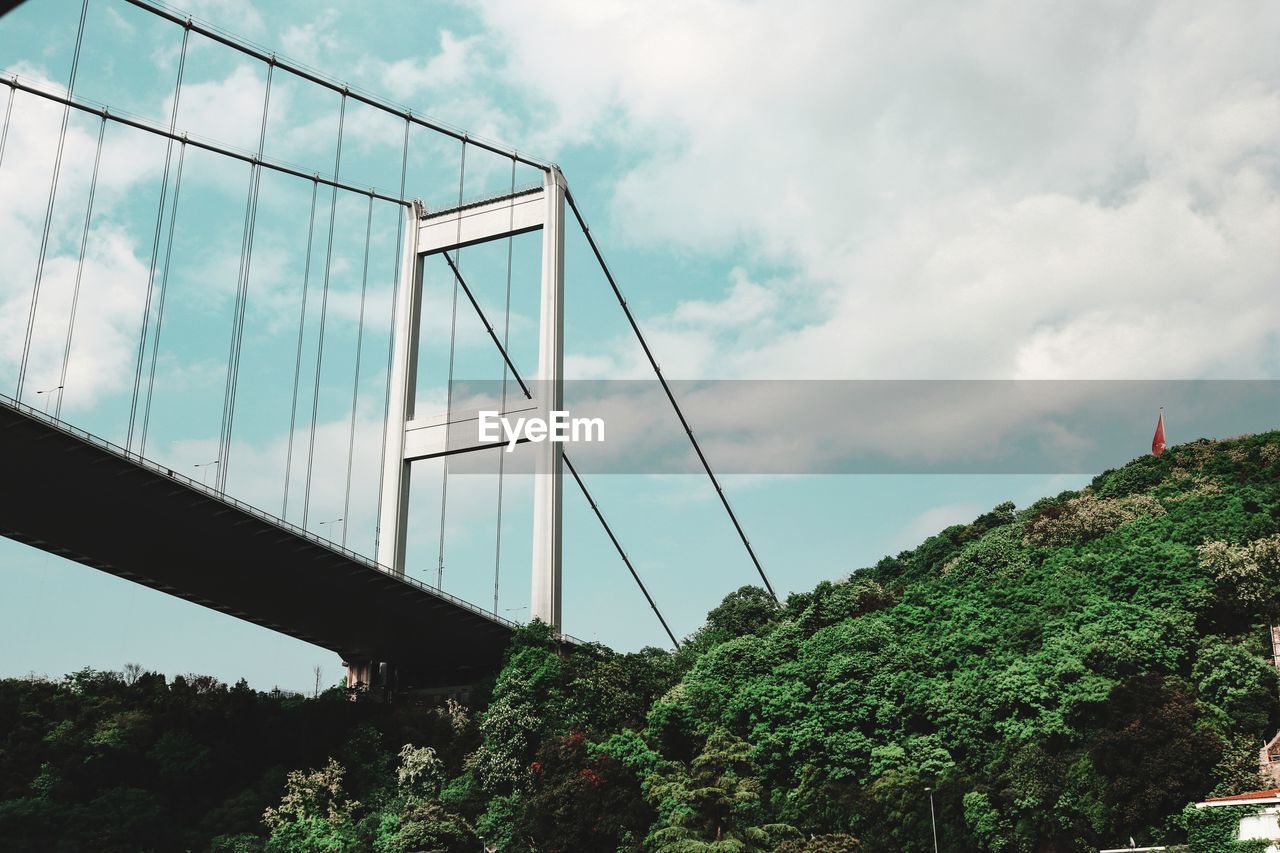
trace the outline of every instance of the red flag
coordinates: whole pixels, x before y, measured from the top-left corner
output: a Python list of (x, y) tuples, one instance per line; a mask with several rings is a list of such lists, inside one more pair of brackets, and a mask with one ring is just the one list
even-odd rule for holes
[(1165, 434), (1163, 422), (1163, 416), (1161, 411), (1158, 420), (1152, 443), (1152, 454), (1158, 456), (1166, 449)]

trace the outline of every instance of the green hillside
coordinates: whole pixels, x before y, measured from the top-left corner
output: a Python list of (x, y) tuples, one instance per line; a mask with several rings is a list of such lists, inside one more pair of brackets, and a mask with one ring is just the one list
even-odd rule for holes
[[(1190, 443), (1100, 475), (1084, 491), (1063, 493), (1020, 510), (1005, 503), (967, 525), (950, 527), (917, 547), (777, 606), (750, 586), (730, 595), (680, 651), (620, 655), (592, 646), (562, 657), (539, 625), (521, 632), (483, 710), (355, 706), (336, 693), (314, 700), (287, 700), (214, 686), (182, 704), (161, 678), (144, 689), (102, 673), (57, 684), (8, 680), (0, 690), (0, 837), (22, 849), (52, 849), (61, 828), (104, 822), (121, 850), (213, 845), (215, 849), (477, 849), (479, 836), (503, 850), (931, 850), (928, 788), (932, 788), (941, 850), (1064, 851), (1138, 843), (1191, 843), (1194, 850), (1233, 849), (1226, 832), (1235, 816), (1185, 808), (1201, 797), (1255, 789), (1257, 750), (1280, 726), (1277, 672), (1267, 659), (1266, 626), (1280, 608), (1280, 432), (1226, 441)], [(255, 747), (230, 762), (237, 731)], [(263, 725), (294, 733), (282, 743), (263, 734)], [(127, 816), (141, 828), (117, 831), (110, 824)], [(249, 728), (226, 722), (240, 712)]]

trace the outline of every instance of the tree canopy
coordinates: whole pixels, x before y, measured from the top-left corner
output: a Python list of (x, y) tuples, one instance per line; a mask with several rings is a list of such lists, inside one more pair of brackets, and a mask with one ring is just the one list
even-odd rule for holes
[(1099, 475), (1089, 486), (1019, 508), (1004, 503), (968, 524), (949, 527), (915, 547), (778, 604), (753, 586), (732, 592), (679, 651), (618, 654), (595, 644), (566, 650), (537, 622), (519, 631), (500, 674), (474, 709), (351, 704), (338, 690), (311, 701), (187, 678), (83, 672), (58, 682), (11, 680), (0, 683), (0, 834), (13, 849), (462, 850), (486, 843), (501, 850), (803, 851), (932, 849), (931, 788), (941, 850), (1070, 851), (1140, 842), (1232, 850), (1233, 816), (1186, 808), (1195, 799), (1257, 787), (1256, 751), (1280, 726), (1277, 669), (1268, 661), (1267, 626), (1280, 615), (1280, 434), (1195, 442)]

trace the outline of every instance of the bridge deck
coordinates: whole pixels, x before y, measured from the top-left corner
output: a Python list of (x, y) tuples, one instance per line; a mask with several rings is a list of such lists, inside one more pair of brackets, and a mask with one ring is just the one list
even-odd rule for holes
[(469, 683), (497, 671), (514, 626), (460, 600), (390, 572), (366, 559), (135, 455), (0, 396), (0, 535), (255, 623), (336, 652), (348, 660), (391, 661), (397, 666), (402, 687)]

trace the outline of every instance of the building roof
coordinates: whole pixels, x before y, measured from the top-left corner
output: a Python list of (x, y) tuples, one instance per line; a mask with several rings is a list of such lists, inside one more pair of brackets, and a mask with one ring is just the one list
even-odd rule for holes
[(1229, 796), (1207, 798), (1206, 800), (1196, 804), (1197, 808), (1239, 805), (1280, 804), (1280, 788), (1274, 788), (1265, 790), (1238, 794)]

